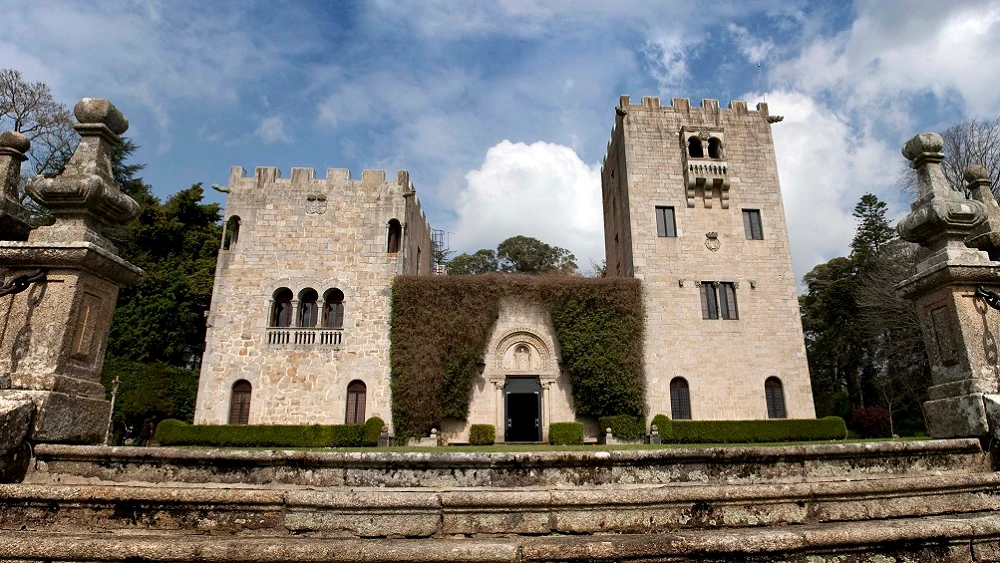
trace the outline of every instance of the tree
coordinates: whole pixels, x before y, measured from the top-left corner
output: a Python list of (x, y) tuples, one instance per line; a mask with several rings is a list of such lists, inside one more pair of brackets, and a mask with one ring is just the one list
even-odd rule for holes
[[(1000, 117), (990, 120), (973, 119), (953, 125), (941, 133), (944, 144), (942, 151), (945, 155), (945, 159), (942, 163), (942, 169), (946, 178), (955, 190), (964, 191), (964, 172), (972, 163), (986, 166), (994, 193), (1000, 198)], [(915, 199), (917, 189), (915, 170), (905, 164), (897, 180), (897, 185), (903, 193)]]
[(897, 238), (896, 231), (889, 224), (885, 216), (887, 207), (886, 203), (880, 201), (874, 194), (868, 193), (861, 197), (853, 212), (853, 216), (859, 220), (855, 235), (851, 245), (851, 259), (862, 269), (866, 268), (875, 258), (886, 244)]
[(481, 249), (472, 254), (463, 253), (455, 257), (448, 263), (447, 270), (449, 274), (480, 274), (494, 272), (498, 271), (498, 263), (495, 251), (488, 249)]
[(11, 69), (0, 69), (0, 130), (12, 129), (25, 135), (32, 143), (28, 156), (33, 174), (55, 173), (61, 170), (72, 154), (79, 141), (79, 136), (73, 128), (70, 113), (66, 106), (55, 101), (48, 86), (44, 82), (27, 83), (19, 71)]
[(571, 272), (576, 270), (575, 256), (567, 250), (560, 247), (551, 246), (535, 238), (518, 235), (507, 239), (499, 244), (497, 248), (497, 254), (500, 270), (504, 272), (537, 273), (543, 273), (556, 270)]

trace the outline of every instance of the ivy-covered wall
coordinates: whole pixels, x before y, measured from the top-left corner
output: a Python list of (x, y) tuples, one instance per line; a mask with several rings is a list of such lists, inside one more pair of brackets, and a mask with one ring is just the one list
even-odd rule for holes
[(397, 435), (424, 435), (444, 418), (467, 419), (471, 388), (504, 297), (538, 300), (548, 308), (561, 349), (563, 366), (570, 376), (577, 415), (597, 417), (622, 414), (643, 415), (643, 377), (642, 368), (644, 315), (639, 280), (620, 278), (585, 278), (557, 275), (500, 275), (396, 277), (392, 290), (391, 345), (393, 419)]

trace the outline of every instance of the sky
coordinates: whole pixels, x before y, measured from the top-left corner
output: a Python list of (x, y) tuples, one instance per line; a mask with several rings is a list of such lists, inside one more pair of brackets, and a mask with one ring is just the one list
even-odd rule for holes
[[(695, 106), (704, 98), (768, 103), (771, 114), (785, 116), (773, 129), (795, 273), (798, 280), (815, 265), (846, 253), (856, 225), (851, 213), (860, 196), (870, 191), (888, 203), (892, 220), (904, 215), (909, 204), (895, 185), (904, 162), (898, 150), (908, 137), (968, 119), (996, 117), (1000, 111), (1000, 2), (981, 0), (754, 1), (671, 2), (562, 0), (301, 2), (7, 1), (0, 19), (0, 68), (16, 68), (30, 81), (44, 81), (68, 107), (81, 97), (107, 97), (128, 117), (144, 179), (161, 199), (194, 183), (227, 185), (230, 166), (278, 166), (286, 177), (293, 167), (350, 168), (355, 178), (365, 169), (408, 170), (432, 227), (446, 231), (451, 249), (459, 253), (494, 247), (509, 236), (526, 235), (572, 250), (583, 269), (604, 258), (599, 174), (620, 95), (690, 98)], [(208, 189), (205, 200), (224, 203), (224, 195)]]

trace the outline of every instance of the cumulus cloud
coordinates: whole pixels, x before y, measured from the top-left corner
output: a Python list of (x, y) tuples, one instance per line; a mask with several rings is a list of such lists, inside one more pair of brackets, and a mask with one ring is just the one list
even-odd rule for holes
[(466, 185), (458, 195), (455, 207), (458, 219), (452, 228), (451, 245), (460, 251), (472, 252), (480, 248), (494, 248), (508, 237), (522, 235), (534, 237), (546, 243), (569, 249), (576, 256), (578, 265), (585, 270), (591, 260), (599, 262), (604, 256), (600, 177), (600, 165), (588, 165), (569, 147), (545, 142), (515, 143), (505, 140), (488, 149), (480, 167), (466, 174)]
[(292, 140), (286, 132), (283, 118), (279, 116), (263, 117), (254, 133), (254, 135), (266, 143), (275, 143), (277, 142), (288, 143)]
[(746, 28), (731, 22), (727, 27), (727, 29), (733, 37), (740, 51), (750, 62), (759, 63), (775, 50), (775, 44), (769, 39), (760, 39), (753, 36)]

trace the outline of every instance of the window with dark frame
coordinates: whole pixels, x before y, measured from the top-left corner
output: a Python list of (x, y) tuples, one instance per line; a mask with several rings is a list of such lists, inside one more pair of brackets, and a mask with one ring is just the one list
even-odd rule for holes
[(293, 292), (287, 288), (279, 288), (273, 295), (273, 299), (270, 323), (270, 327), (277, 327), (281, 328), (290, 327), (292, 323), (293, 306), (292, 308)]
[(760, 210), (746, 209), (742, 211), (746, 239), (751, 240), (763, 240)]
[(670, 381), (671, 419), (676, 420), (692, 420), (690, 401), (689, 387), (687, 381), (681, 377), (676, 377)]
[(738, 320), (738, 311), (735, 287), (735, 282), (701, 282), (700, 289), (700, 296), (703, 319), (716, 320), (720, 319), (729, 320)]
[(366, 385), (361, 381), (355, 380), (348, 385), (347, 392), (347, 403), (346, 424), (363, 424), (365, 421)]
[(344, 293), (340, 290), (336, 288), (327, 291), (324, 297), (323, 327), (333, 329), (342, 329), (344, 321)]
[(231, 392), (231, 399), (229, 420), (229, 424), (242, 425), (248, 424), (249, 418), (249, 410), (252, 391), (252, 386), (247, 380), (239, 380), (233, 384)]
[(765, 382), (765, 392), (768, 415), (769, 419), (782, 419), (787, 418), (783, 393), (783, 386), (780, 380), (776, 377), (769, 377)]
[(309, 328), (315, 327), (318, 321), (318, 294), (314, 289), (308, 288), (300, 292), (299, 304), (298, 327)]
[(675, 218), (674, 208), (667, 206), (655, 206), (657, 230), (658, 237), (677, 237)]

